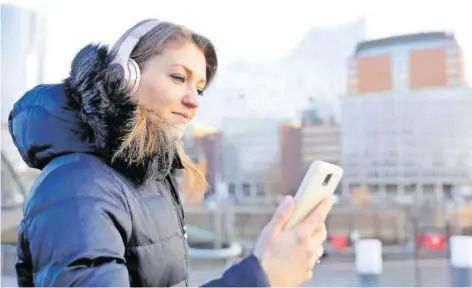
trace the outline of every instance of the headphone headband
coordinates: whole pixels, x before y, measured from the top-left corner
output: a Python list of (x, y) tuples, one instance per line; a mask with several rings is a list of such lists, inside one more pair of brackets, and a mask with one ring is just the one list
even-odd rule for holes
[(123, 34), (114, 45), (111, 51), (113, 59), (110, 64), (110, 68), (117, 70), (118, 73), (122, 73), (127, 84), (127, 85), (131, 90), (131, 96), (135, 93), (139, 87), (140, 81), (140, 74), (139, 67), (136, 62), (129, 58), (133, 50), (140, 39), (158, 25), (160, 21), (153, 19), (148, 19), (139, 22), (132, 27)]

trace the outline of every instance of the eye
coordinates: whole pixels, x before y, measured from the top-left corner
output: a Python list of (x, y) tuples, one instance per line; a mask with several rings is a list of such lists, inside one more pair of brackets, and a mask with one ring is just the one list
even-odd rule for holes
[(171, 74), (170, 76), (172, 79), (181, 83), (185, 83), (186, 79), (183, 75), (177, 74)]
[(204, 90), (202, 89), (197, 89), (197, 92), (199, 96), (203, 96), (204, 92)]

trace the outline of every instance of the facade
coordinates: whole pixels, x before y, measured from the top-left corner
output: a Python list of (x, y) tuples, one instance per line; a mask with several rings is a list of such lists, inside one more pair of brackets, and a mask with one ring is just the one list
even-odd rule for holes
[(405, 35), (359, 43), (353, 56), (348, 62), (348, 97), (356, 97), (372, 93), (392, 91), (414, 91), (427, 88), (463, 86), (465, 82), (462, 55), (461, 49), (452, 34), (440, 32)]
[(340, 136), (339, 125), (332, 123), (324, 123), (324, 124), (309, 126), (305, 126), (301, 128), (301, 155), (302, 165), (307, 168), (314, 160), (322, 160), (337, 165), (341, 165)]
[[(299, 126), (286, 124), (281, 126), (281, 174), (282, 185), (284, 194), (295, 194), (309, 166), (313, 161), (318, 160), (325, 161), (337, 165), (341, 165), (341, 147), (339, 125), (332, 123), (320, 123), (322, 124)], [(341, 187), (338, 191), (340, 194)]]
[(280, 142), (278, 126), (278, 121), (273, 119), (227, 119), (222, 120), (222, 180), (228, 184), (228, 191), (238, 203), (263, 203), (270, 202), (278, 193), (278, 188), (280, 160)]
[(281, 186), (282, 190), (281, 193), (286, 194), (295, 195), (303, 177), (304, 172), (302, 165), (302, 144), (301, 129), (300, 125), (285, 123), (280, 126), (281, 159)]
[(355, 187), (367, 187), (379, 199), (407, 199), (439, 201), (450, 196), (453, 186), (471, 183), (472, 169), (472, 130), (469, 126), (472, 120), (472, 114), (469, 110), (472, 104), (472, 90), (464, 85), (461, 53), (453, 35), (442, 33), (428, 33), (402, 36), (368, 42), (360, 43), (349, 65), (350, 84), (349, 93), (342, 98), (342, 119), (341, 132), (342, 162), (345, 172), (343, 187), (343, 193), (347, 198)]

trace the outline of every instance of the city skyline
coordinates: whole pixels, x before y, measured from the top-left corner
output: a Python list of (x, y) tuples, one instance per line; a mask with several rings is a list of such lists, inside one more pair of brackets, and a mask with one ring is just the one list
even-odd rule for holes
[[(129, 26), (140, 19), (152, 17), (184, 24), (209, 37), (217, 45), (221, 66), (213, 86), (207, 91), (206, 96), (202, 101), (202, 109), (193, 123), (198, 126), (203, 125), (218, 126), (219, 120), (214, 121), (209, 115), (215, 104), (224, 106), (226, 102), (218, 101), (219, 94), (227, 90), (238, 90), (238, 86), (230, 85), (226, 90), (214, 89), (222, 84), (220, 80), (229, 81), (225, 74), (233, 75), (230, 70), (235, 66), (281, 66), (287, 58), (304, 45), (303, 41), (314, 31), (328, 33), (357, 21), (365, 21), (365, 40), (369, 40), (420, 32), (440, 31), (453, 32), (464, 54), (465, 77), (468, 84), (471, 78), (468, 67), (472, 60), (472, 37), (465, 31), (472, 23), (460, 8), (463, 3), (453, 1), (456, 5), (443, 1), (433, 3), (417, 1), (409, 3), (401, 1), (390, 2), (358, 1), (354, 4), (344, 1), (336, 1), (325, 3), (314, 10), (308, 7), (315, 2), (299, 0), (273, 3), (261, 0), (253, 3), (243, 1), (222, 5), (219, 1), (203, 0), (197, 3), (184, 1), (186, 9), (181, 9), (172, 2), (166, 1), (155, 1), (151, 4), (139, 1), (132, 6), (113, 3), (114, 14), (102, 13), (109, 8), (110, 2), (102, 1), (93, 4), (95, 9), (89, 9), (88, 1), (69, 1), (65, 3), (54, 1), (15, 1), (29, 7), (36, 7), (48, 22), (47, 39), (42, 82), (50, 83), (60, 81), (67, 76), (72, 58), (80, 48), (90, 42), (110, 44)], [(336, 102), (345, 86), (342, 81), (335, 80), (339, 75), (325, 75), (316, 78), (317, 73), (310, 72), (303, 81), (305, 85), (294, 85), (295, 74), (286, 78), (286, 88), (271, 86), (270, 82), (266, 83), (269, 75), (262, 75), (264, 79), (254, 78), (255, 86), (267, 87), (267, 91), (261, 88), (250, 89), (243, 85), (242, 91), (231, 91), (235, 93), (248, 92), (245, 99), (255, 99), (254, 95), (259, 95), (259, 90), (270, 95), (261, 95), (261, 99), (288, 89), (298, 102), (291, 109), (305, 108), (309, 94), (317, 94), (317, 105), (321, 106), (320, 114), (335, 114), (339, 114), (339, 106)], [(243, 106), (263, 106), (277, 115), (277, 107), (270, 108), (267, 101), (247, 101)], [(270, 13), (264, 13), (264, 21), (259, 21), (259, 14), (270, 6)], [(401, 12), (402, 22), (392, 17), (395, 11)], [(333, 89), (319, 83), (329, 82), (340, 87)], [(214, 7), (220, 13), (212, 13), (202, 7)], [(245, 13), (244, 21), (240, 21), (237, 17), (238, 13)], [(2, 97), (17, 98), (22, 95), (2, 95)], [(283, 73), (276, 81), (279, 85), (283, 78)], [(222, 8), (231, 8), (232, 13), (228, 13)], [(294, 115), (295, 111), (289, 111), (286, 115)], [(102, 25), (104, 18), (109, 25)], [(426, 3), (429, 10), (423, 11)], [(294, 66), (291, 70), (297, 71), (298, 67)], [(281, 106), (279, 102), (270, 105)], [(252, 9), (246, 9), (250, 3)], [(88, 21), (79, 21), (87, 17)], [(316, 77), (312, 82), (310, 77)]]
[[(76, 51), (89, 42), (112, 43), (130, 25), (143, 18), (152, 17), (184, 24), (209, 37), (218, 48), (222, 66), (239, 61), (269, 62), (282, 58), (293, 50), (310, 30), (315, 27), (328, 29), (365, 17), (367, 29), (366, 34), (368, 40), (418, 32), (441, 31), (454, 32), (460, 45), (464, 50), (466, 66), (470, 66), (472, 57), (472, 37), (467, 28), (472, 26), (472, 21), (466, 12), (464, 1), (428, 1), (418, 0), (413, 2), (401, 1), (381, 1), (363, 0), (352, 3), (348, 1), (332, 1), (316, 6), (316, 2), (299, 0), (274, 2), (265, 0), (251, 1), (225, 2), (206, 0), (175, 3), (171, 1), (156, 1), (150, 2), (138, 1), (132, 6), (113, 2), (113, 13), (108, 15), (104, 13), (112, 2), (106, 1), (95, 2), (93, 10), (86, 4), (90, 1), (42, 1), (16, 1), (27, 6), (38, 7), (49, 21), (51, 54), (56, 56), (47, 73), (47, 79), (55, 80), (63, 77), (67, 70), (71, 58)], [(261, 21), (261, 12), (265, 12), (270, 7), (269, 13), (264, 13), (264, 21)], [(240, 21), (240, 15), (244, 15), (244, 22)], [(107, 20), (108, 26), (100, 24)], [(63, 33), (63, 28), (67, 28), (68, 33)], [(88, 22), (79, 21), (87, 17)], [(247, 45), (255, 42), (259, 45)], [(311, 9), (313, 4), (318, 9)], [(60, 51), (57, 44), (61, 44)]]

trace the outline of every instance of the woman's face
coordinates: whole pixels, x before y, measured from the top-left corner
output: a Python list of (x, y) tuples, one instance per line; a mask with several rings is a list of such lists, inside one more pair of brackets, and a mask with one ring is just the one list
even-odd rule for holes
[(180, 140), (184, 132), (190, 121), (194, 117), (199, 106), (199, 98), (206, 84), (206, 60), (202, 50), (192, 42), (188, 41), (184, 42), (170, 41), (164, 47), (162, 53), (151, 58), (145, 62), (142, 73), (142, 81), (137, 93), (138, 100), (139, 104), (151, 109), (156, 110), (167, 123), (173, 126), (172, 130), (175, 140)]

